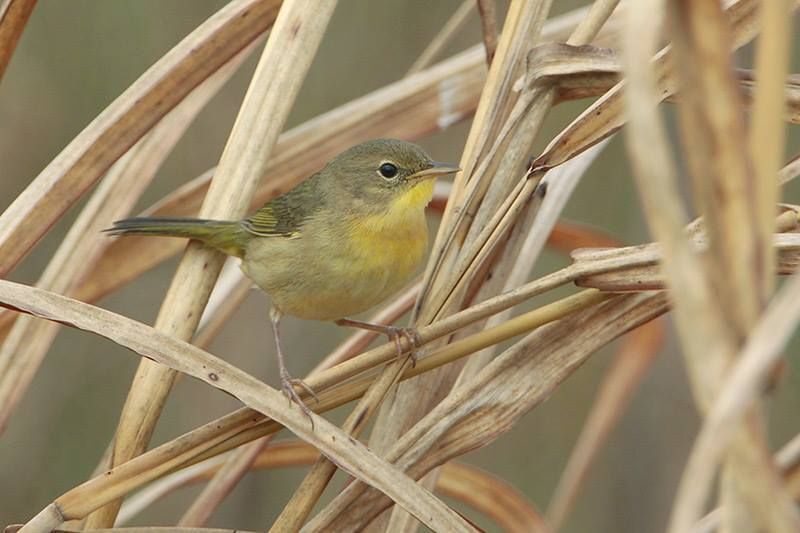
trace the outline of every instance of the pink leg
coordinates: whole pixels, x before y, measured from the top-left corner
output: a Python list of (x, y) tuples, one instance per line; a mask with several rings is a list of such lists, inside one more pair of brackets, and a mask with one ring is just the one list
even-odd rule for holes
[(315, 400), (319, 401), (318, 397), (310, 387), (300, 379), (292, 378), (286, 367), (280, 338), (279, 325), (282, 314), (277, 308), (272, 307), (270, 311), (270, 316), (275, 343), (282, 389), (290, 402), (294, 401), (304, 412), (308, 416), (313, 428), (313, 419), (311, 415), (312, 412), (299, 396), (294, 386), (298, 385), (312, 396)]

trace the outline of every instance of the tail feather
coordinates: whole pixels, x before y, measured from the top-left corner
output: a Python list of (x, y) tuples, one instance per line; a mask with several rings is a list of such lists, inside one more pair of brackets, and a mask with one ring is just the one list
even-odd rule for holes
[(115, 221), (112, 227), (102, 231), (117, 236), (136, 235), (179, 237), (198, 240), (227, 254), (242, 257), (246, 243), (246, 233), (238, 221), (227, 221), (172, 217), (138, 217)]

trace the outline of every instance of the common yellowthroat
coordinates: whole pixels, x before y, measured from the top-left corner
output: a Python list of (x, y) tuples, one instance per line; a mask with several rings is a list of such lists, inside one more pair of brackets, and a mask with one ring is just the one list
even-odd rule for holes
[(108, 232), (114, 235), (140, 234), (194, 239), (240, 259), (243, 272), (272, 298), (270, 313), (283, 391), (309, 413), (291, 384), (297, 383), (310, 391), (301, 380), (292, 379), (286, 368), (279, 333), (279, 322), (283, 314), (314, 320), (333, 320), (340, 324), (373, 329), (391, 335), (393, 329), (343, 318), (364, 311), (386, 299), (407, 284), (423, 260), (427, 247), (428, 233), (424, 210), (432, 196), (434, 178), (459, 171), (456, 166), (433, 161), (418, 145), (400, 140), (378, 139), (356, 145), (337, 156), (321, 170), (290, 191), (270, 201), (249, 217), (238, 221), (206, 220), (190, 218), (134, 218), (117, 221)]

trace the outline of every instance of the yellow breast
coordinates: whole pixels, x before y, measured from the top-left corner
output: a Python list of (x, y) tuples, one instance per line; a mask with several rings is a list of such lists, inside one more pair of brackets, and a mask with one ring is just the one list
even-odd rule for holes
[(386, 293), (393, 293), (407, 283), (416, 271), (423, 259), (427, 248), (428, 234), (424, 210), (432, 195), (435, 180), (426, 180), (396, 198), (384, 213), (367, 217), (352, 225), (351, 242), (354, 248), (359, 251), (360, 261), (360, 269), (365, 272), (386, 272)]

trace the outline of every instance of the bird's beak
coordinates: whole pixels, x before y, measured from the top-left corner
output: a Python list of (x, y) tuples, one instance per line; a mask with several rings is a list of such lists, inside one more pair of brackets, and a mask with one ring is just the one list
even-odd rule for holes
[(447, 163), (437, 162), (431, 162), (431, 167), (415, 173), (408, 177), (408, 181), (433, 178), (444, 175), (451, 174), (458, 172), (461, 170), (458, 166)]

